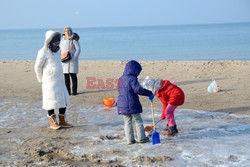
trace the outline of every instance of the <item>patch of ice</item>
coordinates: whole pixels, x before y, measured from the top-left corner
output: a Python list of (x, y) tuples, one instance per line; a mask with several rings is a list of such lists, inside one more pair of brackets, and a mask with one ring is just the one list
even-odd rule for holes
[[(188, 166), (199, 166), (203, 165), (208, 166), (224, 166), (237, 165), (241, 166), (250, 165), (250, 150), (246, 150), (246, 148), (250, 147), (249, 138), (250, 125), (240, 121), (232, 114), (224, 113), (199, 111), (184, 109), (179, 109), (175, 112), (176, 120), (179, 130), (179, 135), (171, 140), (167, 140), (164, 136), (161, 135), (161, 144), (152, 146), (151, 143), (143, 144), (135, 144), (131, 146), (126, 146), (126, 140), (117, 140), (103, 141), (102, 144), (94, 147), (90, 147), (84, 148), (93, 153), (103, 150), (116, 150), (118, 149), (124, 151), (124, 154), (118, 156), (116, 155), (110, 155), (110, 158), (118, 158), (123, 159), (125, 164), (130, 165), (139, 165), (131, 161), (132, 157), (143, 156), (152, 156), (150, 157), (168, 155), (175, 160), (167, 163), (169, 164), (179, 166), (183, 165)], [(121, 116), (118, 116), (115, 109), (111, 109), (110, 111), (106, 111), (101, 108), (97, 108), (90, 116), (87, 111), (83, 112), (88, 121), (88, 125), (92, 126), (96, 125), (102, 125), (106, 128), (100, 130), (100, 134), (105, 135), (116, 134), (121, 134), (114, 127), (123, 125), (123, 120)], [(144, 120), (144, 124), (152, 124), (151, 116), (150, 114), (146, 115), (143, 112), (142, 116)], [(164, 128), (166, 123), (163, 121), (157, 125), (158, 129)], [(160, 109), (158, 108), (155, 115), (160, 117)], [(91, 116), (95, 115), (96, 120)], [(97, 119), (100, 122), (96, 122)], [(97, 138), (94, 140), (98, 140), (98, 136)], [(146, 110), (151, 111), (148, 109), (144, 109)]]
[[(233, 114), (214, 112), (209, 112), (186, 109), (176, 109), (175, 116), (179, 134), (170, 140), (161, 135), (161, 143), (153, 146), (151, 143), (127, 145), (124, 137), (123, 122), (123, 117), (117, 114), (117, 108), (106, 109), (102, 106), (92, 107), (87, 107), (80, 106), (76, 111), (70, 111), (78, 118), (74, 118), (70, 113), (70, 119), (76, 120), (77, 126), (89, 127), (84, 131), (74, 131), (71, 139), (78, 138), (97, 143), (85, 146), (77, 145), (72, 148), (71, 153), (77, 156), (87, 154), (99, 154), (100, 151), (104, 159), (111, 159), (109, 160), (119, 159), (122, 165), (129, 166), (154, 166), (155, 164), (146, 164), (142, 161), (135, 160), (136, 157), (142, 156), (145, 158), (149, 157), (166, 156), (170, 157), (174, 160), (166, 162), (159, 162), (160, 165), (166, 164), (170, 166), (250, 166), (250, 144), (249, 140), (250, 136), (250, 126), (247, 122), (250, 118), (249, 116), (238, 116)], [(7, 102), (0, 102), (0, 128), (31, 128), (34, 126), (44, 126), (47, 122), (46, 113), (41, 108), (40, 103), (29, 104), (25, 103), (14, 104)], [(144, 125), (152, 124), (151, 112), (150, 108), (144, 108), (142, 115), (144, 121)], [(156, 125), (158, 132), (166, 126), (165, 120)], [(160, 116), (161, 108), (155, 108), (155, 117), (157, 121)], [(94, 127), (94, 131), (90, 130)], [(95, 127), (101, 127), (99, 129)]]

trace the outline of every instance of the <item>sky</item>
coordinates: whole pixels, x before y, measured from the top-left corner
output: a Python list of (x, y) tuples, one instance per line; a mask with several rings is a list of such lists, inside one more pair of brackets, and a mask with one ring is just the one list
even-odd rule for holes
[(97, 27), (137, 26), (170, 25), (195, 24), (226, 23), (245, 22), (250, 22), (250, 0), (1, 0), (0, 20), (0, 29), (15, 29), (38, 28), (60, 28), (69, 25), (74, 28)]

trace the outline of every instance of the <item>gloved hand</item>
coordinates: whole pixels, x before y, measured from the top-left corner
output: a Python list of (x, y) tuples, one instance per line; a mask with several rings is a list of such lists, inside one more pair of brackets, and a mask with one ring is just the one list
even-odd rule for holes
[(148, 98), (151, 103), (153, 103), (154, 96), (153, 92)]

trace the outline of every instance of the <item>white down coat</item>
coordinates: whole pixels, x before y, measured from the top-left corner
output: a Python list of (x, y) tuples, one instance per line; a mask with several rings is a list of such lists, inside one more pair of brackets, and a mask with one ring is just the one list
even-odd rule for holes
[(42, 108), (46, 110), (64, 108), (70, 105), (70, 98), (66, 87), (65, 84), (62, 66), (59, 53), (52, 53), (48, 46), (52, 39), (58, 32), (52, 31), (47, 31), (46, 33), (44, 46), (38, 51), (38, 53), (34, 68), (38, 81), (42, 83), (42, 87), (43, 103)]
[(64, 36), (62, 38), (60, 44), (60, 49), (61, 53), (63, 53), (69, 51), (71, 54), (71, 59), (68, 61), (62, 62), (63, 72), (64, 74), (75, 73), (73, 74), (78, 74), (79, 68), (79, 57), (81, 50), (80, 45), (78, 41), (71, 39), (73, 38), (73, 34), (69, 39), (65, 39)]

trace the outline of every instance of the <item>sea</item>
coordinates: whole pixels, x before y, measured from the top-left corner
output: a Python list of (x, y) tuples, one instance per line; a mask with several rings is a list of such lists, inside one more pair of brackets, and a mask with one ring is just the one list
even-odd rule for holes
[[(250, 60), (250, 22), (248, 23), (237, 23), (215, 24), (189, 25), (146, 26), (128, 27), (109, 27), (87, 28), (73, 28), (73, 32), (78, 33), (80, 40), (79, 40), (81, 48), (80, 60), (158, 60)], [(0, 60), (35, 60), (39, 49), (43, 46), (45, 38), (45, 32), (50, 29), (12, 29), (6, 30), (0, 29)], [(63, 28), (59, 29), (51, 29), (56, 31), (63, 32)]]

